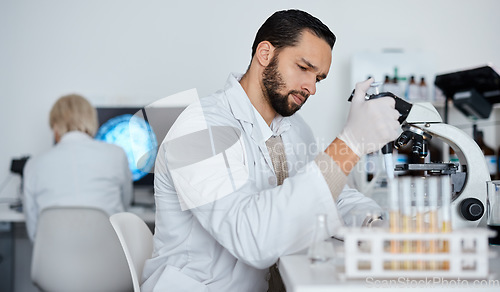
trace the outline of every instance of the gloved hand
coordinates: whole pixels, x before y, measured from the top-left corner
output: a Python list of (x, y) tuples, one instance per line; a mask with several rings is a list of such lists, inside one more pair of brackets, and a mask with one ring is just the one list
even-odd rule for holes
[(389, 224), (388, 220), (375, 220), (371, 222), (367, 225), (367, 227), (376, 228), (389, 228)]
[(354, 96), (353, 96), (350, 110), (347, 121), (343, 129), (338, 138), (344, 141), (347, 146), (360, 157), (364, 155), (381, 149), (385, 144), (396, 139), (399, 135), (401, 131), (400, 125), (398, 121), (399, 113), (395, 108), (395, 100), (390, 97), (384, 97), (371, 100), (365, 100), (365, 95), (371, 84), (374, 80), (371, 78), (367, 80), (356, 84)]

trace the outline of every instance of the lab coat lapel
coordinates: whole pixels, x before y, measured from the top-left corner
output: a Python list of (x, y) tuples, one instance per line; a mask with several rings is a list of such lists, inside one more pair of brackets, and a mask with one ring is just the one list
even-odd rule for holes
[(265, 143), (265, 142), (270, 136), (266, 138), (264, 138), (259, 128), (254, 125), (252, 133), (252, 138), (255, 143), (256, 143), (259, 149), (261, 154), (266, 162), (267, 165), (274, 174), (274, 169), (271, 158), (269, 152), (269, 151)]
[(252, 140), (258, 147), (263, 159), (272, 172), (274, 172), (272, 161), (265, 143), (268, 138), (272, 136), (272, 131), (265, 122), (263, 118), (254, 107), (243, 89), (237, 80), (238, 76), (230, 75), (227, 82), (225, 90), (226, 92), (226, 97), (234, 117), (239, 121), (246, 135), (250, 136)]
[[(246, 134), (250, 136), (253, 142), (258, 146), (261, 157), (264, 160), (271, 171), (274, 172), (274, 168), (272, 162), (269, 152), (265, 143), (272, 135), (272, 132), (264, 121), (262, 117), (255, 109), (252, 105), (250, 109), (249, 108), (250, 113), (254, 115), (251, 122), (249, 121), (239, 119)], [(261, 119), (263, 124), (265, 125), (261, 125), (259, 119)]]

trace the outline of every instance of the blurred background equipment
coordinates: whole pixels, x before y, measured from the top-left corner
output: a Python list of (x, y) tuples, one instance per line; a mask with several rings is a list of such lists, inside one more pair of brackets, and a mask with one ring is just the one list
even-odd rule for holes
[(10, 171), (15, 174), (19, 174), (21, 177), (23, 176), (24, 168), (28, 159), (31, 157), (29, 156), (23, 156), (25, 157), (17, 158), (13, 158), (11, 162), (11, 164)]
[[(500, 74), (489, 64), (484, 66), (438, 75), (436, 76), (434, 84), (439, 88), (447, 100), (452, 100), (454, 106), (462, 112), (466, 116), (473, 120), (489, 118), (492, 109), (492, 105), (500, 102)], [(445, 111), (445, 123), (447, 119), (447, 111)]]
[(99, 127), (98, 131), (96, 135), (96, 139), (117, 145), (123, 148), (128, 157), (129, 167), (132, 173), (135, 187), (140, 186), (153, 187), (154, 179), (154, 164), (158, 147), (163, 140), (171, 126), (185, 107), (97, 107)]

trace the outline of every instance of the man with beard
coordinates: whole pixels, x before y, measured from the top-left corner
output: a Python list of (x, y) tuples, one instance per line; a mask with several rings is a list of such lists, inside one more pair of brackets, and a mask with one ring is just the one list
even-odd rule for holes
[(321, 21), (305, 12), (297, 10), (277, 11), (260, 28), (254, 41), (250, 66), (244, 76), (231, 74), (224, 89), (189, 106), (179, 117), (168, 133), (159, 150), (155, 168), (156, 229), (153, 257), (144, 264), (142, 291), (258, 291), (275, 290), (275, 286), (268, 283), (279, 257), (299, 252), (307, 248), (312, 237), (316, 213), (327, 214), (330, 235), (361, 210), (379, 210), (378, 205), (355, 190), (346, 186), (347, 176), (362, 155), (379, 149), (399, 135), (398, 113), (394, 108), (394, 100), (388, 97), (370, 101), (363, 100), (372, 79), (357, 84), (347, 123), (339, 136), (324, 150), (318, 149), (310, 129), (296, 112), (316, 90), (316, 83), (325, 78), (329, 71), (335, 36)]

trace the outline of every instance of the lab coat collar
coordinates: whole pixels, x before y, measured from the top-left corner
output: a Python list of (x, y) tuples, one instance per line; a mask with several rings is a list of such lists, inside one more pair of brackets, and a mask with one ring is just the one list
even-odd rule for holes
[[(287, 127), (280, 126), (283, 122), (284, 117), (274, 119), (271, 124), (271, 127), (267, 125), (264, 119), (252, 104), (249, 98), (239, 82), (242, 76), (243, 75), (231, 74), (228, 79), (225, 89), (228, 102), (234, 117), (239, 120), (245, 132), (249, 134), (258, 147), (265, 160), (267, 165), (271, 171), (274, 171), (272, 161), (265, 142), (274, 134), (273, 130), (281, 130), (280, 135)], [(288, 129), (290, 125), (288, 122)]]
[(58, 144), (64, 143), (68, 143), (78, 141), (82, 141), (91, 140), (92, 138), (87, 134), (80, 131), (72, 131), (65, 133), (61, 138)]
[(229, 93), (227, 95), (235, 98), (228, 98), (228, 102), (235, 118), (243, 122), (249, 123), (253, 126), (252, 137), (255, 138), (255, 129), (256, 127), (261, 134), (257, 142), (265, 142), (272, 136), (277, 136), (288, 130), (292, 124), (288, 121), (288, 117), (284, 117), (278, 114), (273, 120), (270, 126), (268, 126), (264, 119), (252, 104), (249, 98), (239, 82), (243, 75), (241, 74), (232, 73), (228, 78), (225, 89)]
[(238, 120), (252, 124), (255, 120), (253, 109), (251, 108), (255, 109), (251, 103), (246, 93), (239, 82), (244, 74), (231, 73), (228, 78), (225, 87), (226, 94), (229, 105), (234, 116)]

